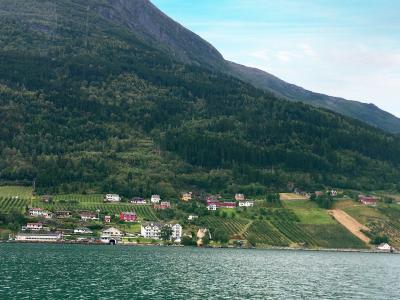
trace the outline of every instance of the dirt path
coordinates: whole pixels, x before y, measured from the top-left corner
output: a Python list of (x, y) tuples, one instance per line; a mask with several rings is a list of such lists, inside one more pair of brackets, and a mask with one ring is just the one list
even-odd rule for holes
[(369, 231), (369, 229), (365, 226), (360, 223), (352, 217), (345, 212), (339, 209), (335, 209), (333, 210), (328, 211), (330, 215), (334, 217), (337, 221), (350, 231), (353, 234), (361, 240), (365, 242), (365, 243), (369, 243), (370, 239), (360, 230)]
[(244, 235), (253, 223), (253, 221), (250, 221), (241, 231), (239, 234), (240, 236), (244, 236)]
[(308, 200), (310, 199), (304, 196), (293, 193), (280, 193), (280, 200), (283, 201), (299, 201)]

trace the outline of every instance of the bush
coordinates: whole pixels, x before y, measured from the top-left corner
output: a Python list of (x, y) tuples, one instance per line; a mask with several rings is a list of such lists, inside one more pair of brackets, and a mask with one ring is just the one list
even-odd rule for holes
[(389, 243), (389, 239), (388, 236), (376, 236), (371, 239), (371, 244), (375, 245), (379, 245), (383, 243)]
[(219, 228), (214, 231), (212, 236), (214, 241), (218, 241), (224, 244), (229, 242), (229, 237), (230, 239), (229, 233), (222, 229), (223, 228)]
[(9, 234), (10, 236), (11, 232), (10, 230), (2, 230), (4, 231), (0, 231), (0, 240), (4, 241), (9, 239)]
[(254, 247), (256, 247), (257, 242), (257, 238), (255, 234), (251, 233), (247, 236), (247, 240), (250, 245)]
[(188, 236), (183, 236), (181, 242), (182, 245), (187, 246), (194, 246), (196, 245), (196, 241), (192, 238)]

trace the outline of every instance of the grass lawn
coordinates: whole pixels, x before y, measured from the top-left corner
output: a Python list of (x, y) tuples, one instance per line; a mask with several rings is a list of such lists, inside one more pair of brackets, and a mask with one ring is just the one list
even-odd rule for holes
[(32, 198), (32, 187), (18, 186), (0, 186), (0, 197), (5, 198), (13, 197), (17, 196), (20, 198), (28, 199)]
[(122, 225), (118, 224), (117, 227), (126, 232), (131, 233), (140, 233), (141, 229), (141, 224), (139, 223), (133, 223), (131, 224), (124, 224)]
[(65, 201), (69, 201), (74, 200), (83, 203), (103, 203), (103, 198), (105, 197), (101, 194), (90, 194), (86, 195), (80, 194), (67, 194), (65, 195), (56, 195), (53, 197), (54, 201), (60, 201), (64, 200)]
[(296, 201), (283, 201), (283, 205), (285, 208), (292, 209), (311, 209), (318, 208), (317, 204), (314, 202), (307, 200), (300, 200)]
[(332, 218), (327, 212), (326, 210), (318, 208), (318, 206), (314, 202), (306, 200), (301, 201), (284, 201), (284, 207), (292, 210), (297, 216), (300, 220), (300, 224), (320, 225), (321, 224), (334, 224), (336, 223)]
[(343, 209), (344, 211), (361, 223), (365, 225), (366, 224), (373, 219), (387, 220), (387, 216), (386, 216), (379, 211), (378, 209), (379, 208), (362, 205), (356, 205), (358, 206), (353, 206)]

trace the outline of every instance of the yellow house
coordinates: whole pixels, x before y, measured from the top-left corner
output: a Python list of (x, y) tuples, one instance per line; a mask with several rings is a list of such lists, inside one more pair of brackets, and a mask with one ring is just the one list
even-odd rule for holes
[(186, 193), (182, 194), (181, 200), (185, 202), (191, 201), (192, 199), (192, 192), (188, 192), (190, 193)]

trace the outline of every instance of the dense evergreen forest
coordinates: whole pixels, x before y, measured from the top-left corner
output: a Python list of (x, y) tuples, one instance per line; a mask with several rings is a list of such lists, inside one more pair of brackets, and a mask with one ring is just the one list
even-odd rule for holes
[(69, 0), (45, 1), (22, 1), (0, 0), (1, 11), (0, 26), (0, 178), (2, 183), (11, 182), (31, 183), (35, 180), (38, 193), (75, 192), (117, 192), (126, 196), (147, 195), (157, 192), (167, 196), (173, 196), (186, 189), (195, 189), (213, 192), (244, 192), (249, 195), (262, 194), (269, 190), (284, 190), (290, 182), (303, 189), (316, 189), (324, 186), (361, 189), (399, 189), (400, 138), (356, 121), (321, 109), (298, 103), (286, 102), (231, 77), (202, 68), (182, 64), (138, 40), (132, 31), (104, 19), (96, 12), (102, 1), (77, 1)]

